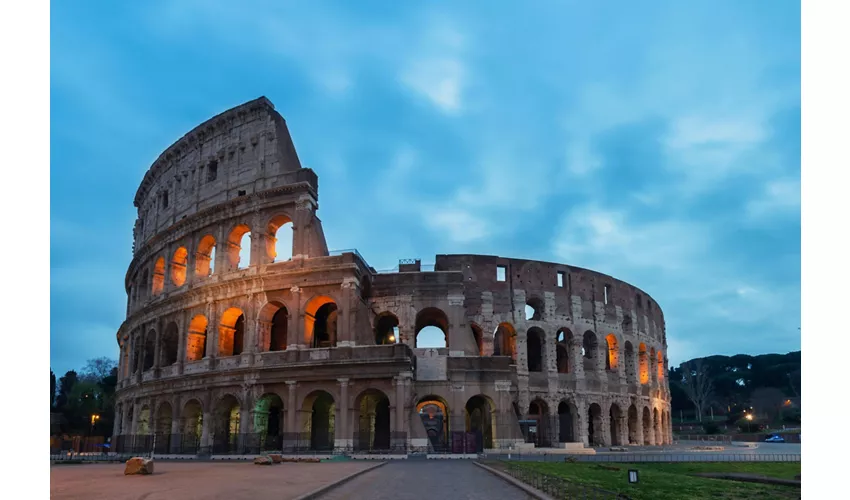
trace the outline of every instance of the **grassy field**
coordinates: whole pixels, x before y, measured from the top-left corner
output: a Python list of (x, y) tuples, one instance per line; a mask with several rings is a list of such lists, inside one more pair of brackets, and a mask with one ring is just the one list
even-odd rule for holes
[[(748, 499), (777, 499), (800, 498), (800, 489), (796, 487), (781, 486), (697, 477), (689, 475), (695, 473), (743, 473), (791, 480), (800, 473), (801, 463), (658, 463), (624, 464), (520, 462), (512, 462), (513, 466), (563, 478), (576, 483), (597, 487), (625, 494), (636, 500), (681, 500), (720, 499), (727, 500)], [(627, 472), (631, 468), (639, 471), (640, 483), (633, 485), (627, 482)], [(504, 468), (507, 464), (502, 462), (499, 468)], [(610, 470), (617, 467), (621, 470)]]

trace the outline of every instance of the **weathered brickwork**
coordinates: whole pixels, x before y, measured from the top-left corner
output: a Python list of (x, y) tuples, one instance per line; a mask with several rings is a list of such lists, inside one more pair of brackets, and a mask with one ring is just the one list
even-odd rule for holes
[[(134, 200), (139, 213), (134, 230), (134, 255), (126, 276), (127, 317), (117, 333), (120, 355), (115, 436), (151, 434), (196, 437), (201, 449), (227, 448), (237, 435), (304, 437), (312, 448), (343, 447), (357, 449), (366, 440), (374, 449), (401, 440), (414, 449), (431, 447), (454, 431), (480, 431), (488, 448), (531, 442), (542, 448), (572, 442), (587, 445), (662, 444), (672, 441), (663, 312), (647, 293), (609, 276), (569, 265), (480, 255), (437, 255), (434, 271), (421, 271), (419, 261), (402, 261), (398, 272), (378, 273), (356, 252), (329, 253), (318, 211), (318, 175), (300, 165), (285, 121), (263, 97), (224, 112), (199, 126), (165, 151), (147, 172)], [(424, 327), (438, 327), (445, 335), (445, 348), (417, 348), (417, 335)], [(274, 245), (282, 230), (292, 231), (292, 258), (278, 259)], [(438, 414), (437, 437), (423, 419), (429, 412)], [(251, 242), (248, 262), (240, 261), (243, 241)]]

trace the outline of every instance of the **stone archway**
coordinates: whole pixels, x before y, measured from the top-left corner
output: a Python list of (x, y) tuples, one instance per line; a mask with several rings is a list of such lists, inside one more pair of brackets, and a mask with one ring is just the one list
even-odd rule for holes
[(485, 449), (490, 449), (494, 448), (495, 436), (495, 405), (489, 397), (480, 394), (470, 398), (465, 405), (466, 419), (466, 432), (474, 435), (474, 452), (481, 453)]
[(377, 389), (370, 388), (360, 393), (355, 400), (355, 408), (358, 414), (357, 421), (357, 429), (353, 438), (353, 444), (355, 451), (363, 452), (384, 451), (391, 450), (391, 426), (390, 403), (388, 396), (383, 392)]

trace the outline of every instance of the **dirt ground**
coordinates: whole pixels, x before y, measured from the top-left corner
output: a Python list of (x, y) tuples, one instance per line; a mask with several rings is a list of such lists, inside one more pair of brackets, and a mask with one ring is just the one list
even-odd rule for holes
[(262, 466), (240, 462), (178, 462), (156, 461), (153, 475), (123, 475), (124, 464), (51, 465), (51, 498), (55, 500), (142, 500), (162, 500), (178, 498), (182, 500), (209, 499), (274, 498), (278, 500), (290, 499), (314, 490), (337, 479), (374, 465), (370, 462), (289, 463)]

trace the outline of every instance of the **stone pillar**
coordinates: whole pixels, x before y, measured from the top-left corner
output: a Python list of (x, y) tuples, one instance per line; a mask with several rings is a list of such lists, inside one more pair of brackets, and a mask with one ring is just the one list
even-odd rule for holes
[(603, 409), (601, 416), (601, 442), (602, 446), (612, 446), (611, 423), (610, 412)]
[(122, 419), (123, 415), (123, 409), (121, 403), (117, 403), (115, 406), (114, 421), (113, 423), (112, 438), (111, 442), (113, 447), (115, 446), (117, 436), (119, 436), (121, 432)]
[(349, 430), (349, 416), (350, 404), (348, 394), (349, 382), (349, 378), (339, 378), (338, 381), (340, 388), (340, 401), (337, 405), (337, 425), (335, 425), (335, 447), (340, 448), (349, 448), (352, 440)]
[(544, 331), (544, 338), (542, 339), (544, 343), (543, 350), (543, 362), (544, 372), (553, 373), (557, 374), (557, 330)]
[(205, 358), (215, 359), (218, 355), (218, 329), (219, 319), (217, 316), (218, 311), (215, 303), (211, 301), (207, 305), (206, 317), (207, 319), (207, 333), (205, 341)]
[(288, 345), (287, 349), (291, 349), (305, 348), (309, 347), (306, 342), (306, 332), (304, 332), (304, 305), (301, 298), (302, 289), (296, 286), (289, 288), (292, 296), (292, 303), (296, 305), (295, 309), (289, 312), (287, 319), (288, 323), (287, 328), (287, 341)]
[(353, 323), (354, 315), (352, 310), (355, 302), (354, 295), (357, 289), (358, 285), (355, 279), (347, 277), (343, 279), (341, 286), (341, 303), (340, 320), (337, 325), (336, 342), (336, 346), (342, 347), (343, 346), (355, 345), (353, 334)]
[(285, 431), (291, 433), (300, 432), (296, 425), (296, 418), (297, 404), (296, 397), (297, 381), (286, 381), (286, 383), (288, 390), (286, 414), (286, 422)]
[(577, 442), (581, 442), (586, 447), (590, 446), (588, 430), (588, 406), (583, 399), (577, 399), (575, 402), (576, 410), (576, 414), (574, 417), (573, 424), (574, 428), (573, 430), (574, 438)]
[(568, 346), (569, 366), (576, 380), (584, 380), (584, 371), (583, 358), (581, 352), (582, 343), (581, 339), (577, 334), (573, 333), (573, 337), (568, 342)]
[(200, 448), (202, 449), (211, 451), (212, 444), (211, 439), (211, 434), (213, 422), (213, 413), (210, 411), (204, 411), (202, 418), (202, 430), (200, 444)]
[(310, 249), (309, 241), (310, 237), (309, 230), (314, 215), (315, 203), (311, 196), (302, 196), (297, 200), (295, 213), (293, 219), (293, 259), (298, 258), (306, 258), (310, 256)]
[(141, 401), (136, 400), (138, 401), (134, 401), (133, 406), (132, 430), (131, 434), (135, 435), (138, 433), (139, 421), (141, 410), (142, 405)]
[(642, 417), (642, 413), (639, 409), (637, 412), (635, 438), (637, 442), (636, 444), (640, 445), (644, 445), (643, 426)]
[(403, 432), (405, 416), (406, 416), (405, 407), (405, 394), (404, 390), (405, 386), (405, 380), (401, 377), (394, 377), (393, 379), (396, 389), (394, 410), (395, 412), (395, 417), (393, 425), (396, 429), (390, 429), (399, 432)]

